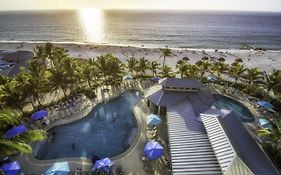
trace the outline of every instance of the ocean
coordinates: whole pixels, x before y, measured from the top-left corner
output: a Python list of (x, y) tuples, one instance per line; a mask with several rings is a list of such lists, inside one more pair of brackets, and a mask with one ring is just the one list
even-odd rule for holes
[(272, 50), (281, 50), (281, 13), (235, 12), (185, 11), (139, 11), (117, 10), (106, 10), (102, 11), (98, 10), (85, 9), (83, 10), (45, 11), (28, 11), (0, 12), (0, 42), (62, 42), (111, 44), (122, 45), (132, 45), (150, 47), (162, 47), (167, 46), (173, 48), (237, 49), (241, 49), (242, 45), (249, 45), (255, 47), (260, 47)]

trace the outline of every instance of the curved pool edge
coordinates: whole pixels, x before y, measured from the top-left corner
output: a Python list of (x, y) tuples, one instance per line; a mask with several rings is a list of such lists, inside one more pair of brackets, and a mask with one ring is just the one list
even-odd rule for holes
[[(28, 166), (33, 168), (35, 166), (41, 167), (40, 170), (43, 166), (47, 171), (47, 168), (56, 162), (61, 162), (66, 161), (73, 165), (75, 167), (80, 167), (82, 164), (83, 168), (85, 168), (90, 170), (91, 169), (93, 164), (91, 159), (86, 158), (82, 157), (67, 157), (55, 159), (44, 160), (36, 159), (33, 153), (28, 154), (23, 154), (19, 157), (21, 161), (26, 161), (30, 164)], [(88, 105), (87, 108), (80, 112), (80, 117), (76, 117), (73, 119), (69, 120), (63, 119), (65, 120), (58, 121), (47, 127), (43, 130), (48, 130), (56, 126), (69, 123), (74, 122), (83, 118), (87, 116), (92, 110), (95, 106), (106, 101), (111, 100), (118, 97), (121, 93), (120, 94), (108, 97), (106, 99), (95, 102), (92, 100), (90, 100), (92, 105)], [(140, 127), (141, 125), (140, 120), (136, 117), (135, 110), (138, 104), (142, 102), (145, 98), (141, 98), (138, 102), (133, 105), (132, 110), (133, 113), (136, 121), (137, 127), (137, 133), (134, 140), (128, 149), (122, 153), (118, 155), (109, 158), (113, 160), (113, 161), (117, 161), (130, 153), (136, 146), (140, 138), (141, 132), (142, 131)], [(143, 93), (141, 90), (137, 89), (126, 89), (129, 90), (134, 90), (139, 91)], [(90, 166), (88, 168), (84, 167), (86, 166)], [(71, 114), (74, 115), (76, 114)]]
[(243, 106), (244, 108), (248, 109), (248, 110), (251, 114), (253, 118), (253, 121), (251, 122), (242, 122), (241, 120), (241, 123), (245, 125), (246, 124), (256, 123), (258, 119), (257, 118), (254, 114), (254, 113), (248, 106), (244, 104), (244, 102), (240, 100), (226, 94), (212, 93), (212, 95), (217, 95), (226, 97), (239, 103), (239, 105)]

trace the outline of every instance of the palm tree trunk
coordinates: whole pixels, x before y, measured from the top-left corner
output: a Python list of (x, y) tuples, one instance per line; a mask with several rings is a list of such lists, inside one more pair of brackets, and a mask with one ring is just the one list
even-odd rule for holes
[(163, 57), (163, 65), (162, 66), (166, 65), (165, 64), (165, 61), (166, 57), (164, 55)]
[(28, 95), (29, 100), (33, 108), (34, 110), (35, 108), (35, 106), (32, 100), (30, 95)]
[(20, 110), (22, 114), (23, 116), (24, 114), (24, 113), (23, 109), (21, 105), (18, 105), (18, 107)]
[(59, 88), (61, 88), (63, 92), (65, 97), (67, 96), (65, 90), (61, 87)]
[(87, 82), (89, 87), (91, 88), (91, 84), (89, 79)]

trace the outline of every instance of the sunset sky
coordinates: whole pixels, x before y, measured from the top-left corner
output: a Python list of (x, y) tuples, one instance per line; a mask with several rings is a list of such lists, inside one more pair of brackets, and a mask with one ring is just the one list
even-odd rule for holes
[(39, 9), (74, 9), (87, 8), (110, 9), (176, 9), (199, 10), (230, 10), (253, 11), (276, 11), (281, 12), (281, 0), (0, 0), (1, 3), (0, 10), (16, 10)]

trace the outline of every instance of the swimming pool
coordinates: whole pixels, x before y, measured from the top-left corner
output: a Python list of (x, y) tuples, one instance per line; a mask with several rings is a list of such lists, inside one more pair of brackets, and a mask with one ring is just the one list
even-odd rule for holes
[(242, 122), (249, 123), (254, 122), (255, 119), (253, 115), (248, 108), (241, 103), (235, 100), (225, 96), (219, 94), (215, 94), (213, 95), (216, 100), (214, 106), (220, 109), (225, 109), (232, 110), (240, 120)]
[(34, 154), (37, 159), (44, 160), (54, 159), (66, 157), (82, 157), (91, 159), (94, 155), (100, 158), (116, 156), (127, 150), (136, 137), (137, 131), (137, 123), (133, 113), (132, 108), (136, 102), (137, 102), (144, 96), (138, 91), (125, 91), (123, 94), (106, 102), (101, 103), (95, 106), (89, 114), (83, 118), (77, 121), (63, 125), (59, 125), (48, 130), (48, 139), (42, 144), (40, 144), (40, 148), (35, 149)]

